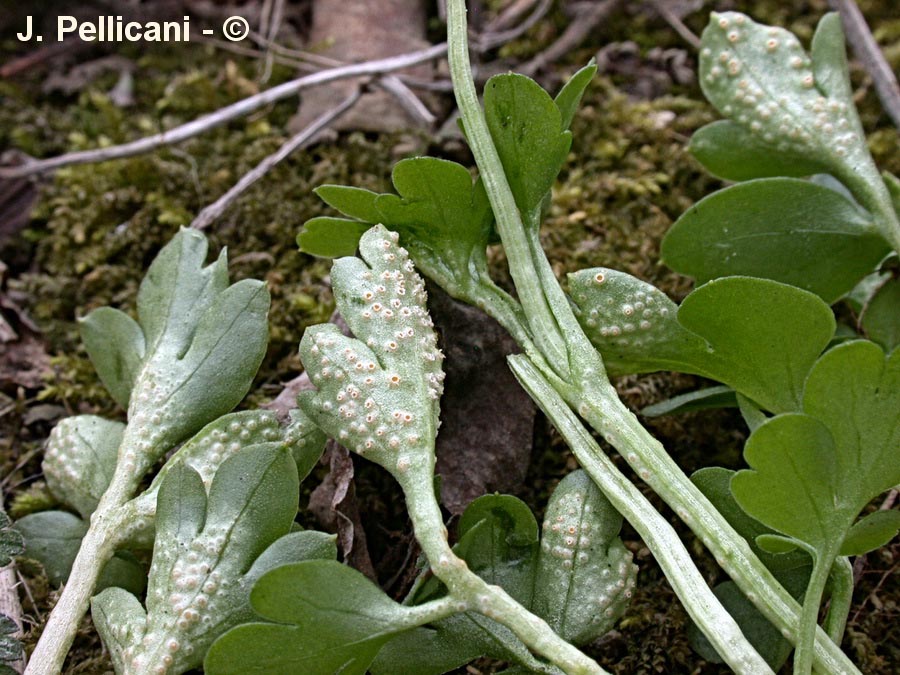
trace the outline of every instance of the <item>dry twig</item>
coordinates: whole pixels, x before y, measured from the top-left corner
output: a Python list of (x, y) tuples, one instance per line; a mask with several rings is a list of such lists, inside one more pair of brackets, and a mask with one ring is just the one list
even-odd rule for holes
[(884, 109), (896, 126), (900, 129), (900, 86), (896, 77), (881, 51), (856, 3), (852, 0), (829, 0), (829, 5), (840, 13), (845, 32), (855, 55), (861, 62), (873, 81), (875, 89)]
[(529, 16), (519, 24), (512, 28), (498, 32), (487, 30), (478, 37), (473, 46), (480, 52), (485, 52), (496, 48), (518, 37), (523, 34), (541, 20), (553, 4), (553, 0), (541, 0), (539, 4)]
[(667, 0), (651, 0), (652, 5), (657, 14), (671, 26), (679, 35), (684, 41), (691, 45), (694, 49), (699, 51), (701, 44), (700, 38), (695, 34), (667, 4)]
[(319, 132), (352, 107), (360, 97), (360, 92), (358, 88), (353, 94), (336, 107), (319, 116), (309, 125), (288, 140), (274, 153), (266, 158), (244, 176), (231, 188), (217, 200), (204, 208), (191, 224), (192, 228), (203, 230), (215, 220), (251, 186), (275, 166), (295, 151), (302, 147), (316, 137)]
[(20, 166), (0, 168), (0, 178), (16, 178), (43, 173), (65, 166), (98, 162), (134, 156), (183, 141), (275, 102), (296, 94), (304, 89), (338, 80), (364, 76), (376, 76), (442, 57), (447, 51), (446, 42), (428, 48), (407, 54), (329, 69), (295, 79), (249, 97), (175, 128), (125, 144), (70, 153), (46, 159), (30, 161)]
[(554, 62), (583, 42), (594, 28), (607, 18), (619, 5), (622, 0), (604, 0), (594, 4), (570, 22), (563, 34), (546, 49), (520, 68), (520, 72), (527, 75), (532, 75), (547, 65)]

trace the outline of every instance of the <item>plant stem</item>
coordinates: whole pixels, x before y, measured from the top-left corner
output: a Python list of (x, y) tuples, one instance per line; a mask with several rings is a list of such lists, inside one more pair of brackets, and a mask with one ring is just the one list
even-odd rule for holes
[(828, 612), (825, 619), (824, 626), (826, 632), (835, 644), (840, 645), (842, 640), (851, 606), (854, 587), (854, 577), (853, 568), (847, 557), (842, 556), (835, 559), (830, 572), (831, 593)]
[(430, 471), (411, 472), (400, 477), (415, 535), (428, 559), (434, 573), (447, 587), (450, 596), (457, 604), (457, 611), (473, 610), (506, 626), (534, 652), (544, 657), (570, 675), (609, 675), (598, 664), (556, 634), (547, 623), (527, 610), (498, 586), (489, 584), (471, 571), (463, 560), (456, 556), (447, 542), (446, 531), (433, 488), (433, 458)]
[[(529, 239), (486, 124), (469, 72), (464, 0), (448, 0), (448, 38), (451, 76), (466, 134), (493, 209), (514, 282), (534, 340), (558, 377), (569, 380), (556, 388), (563, 398), (613, 445), (700, 538), (743, 592), (788, 639), (795, 639), (801, 609), (754, 554), (745, 540), (739, 535), (669, 457), (662, 445), (643, 428), (633, 413), (626, 408), (608, 380), (601, 359), (578, 326), (571, 309), (561, 292), (536, 238)], [(823, 631), (816, 634), (816, 663), (827, 672), (849, 674), (860, 673)]]
[(78, 624), (87, 610), (98, 579), (105, 565), (115, 553), (116, 540), (121, 524), (121, 509), (128, 500), (135, 488), (135, 479), (131, 472), (125, 470), (118, 464), (112, 480), (91, 518), (89, 528), (83, 539), (66, 583), (58, 601), (51, 613), (42, 634), (26, 668), (25, 675), (55, 675), (60, 673), (78, 628)]
[[(632, 467), (664, 500), (704, 543), (722, 568), (769, 621), (779, 628), (787, 639), (797, 645), (797, 631), (801, 617), (801, 608), (758, 559), (747, 543), (684, 474), (658, 441), (643, 427), (632, 412), (623, 404), (611, 384), (585, 382), (581, 397), (566, 401), (572, 406), (619, 451)], [(817, 666), (827, 673), (858, 674), (858, 670), (823, 630), (815, 635), (815, 658)]]
[(544, 378), (536, 366), (523, 356), (514, 356), (509, 359), (511, 367), (522, 385), (548, 417), (566, 441), (582, 466), (614, 506), (634, 527), (653, 554), (690, 616), (736, 673), (759, 674), (773, 672), (744, 637), (739, 626), (715, 596), (694, 564), (688, 552), (672, 527), (630, 481), (613, 464), (556, 391)]
[(811, 577), (804, 596), (798, 637), (796, 642), (793, 671), (794, 675), (810, 675), (812, 671), (814, 646), (822, 597), (837, 553), (836, 549), (827, 549), (816, 553)]
[(523, 306), (528, 308), (527, 318), (534, 340), (557, 373), (561, 375), (568, 371), (567, 351), (554, 315), (542, 289), (539, 278), (533, 272), (529, 244), (518, 209), (482, 112), (471, 76), (468, 48), (465, 0), (449, 0), (447, 5), (448, 21), (448, 57), (455, 96), (468, 140), (490, 200), (514, 282)]

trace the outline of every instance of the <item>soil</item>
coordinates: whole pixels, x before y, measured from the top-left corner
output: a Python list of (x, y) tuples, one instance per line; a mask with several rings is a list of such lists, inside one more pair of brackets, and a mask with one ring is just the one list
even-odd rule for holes
[[(9, 267), (0, 295), (19, 309), (2, 305), (3, 315), (27, 344), (26, 363), (47, 363), (39, 377), (26, 368), (0, 371), (0, 473), (6, 508), (13, 518), (58, 506), (40, 475), (41, 446), (56, 421), (69, 414), (92, 413), (123, 420), (124, 415), (101, 386), (77, 337), (75, 318), (108, 303), (132, 312), (137, 286), (153, 255), (171, 235), (285, 140), (289, 122), (297, 110), (297, 99), (285, 101), (172, 148), (126, 160), (64, 169), (41, 181), (0, 185), (0, 257)], [(691, 76), (696, 64), (691, 48), (644, 3), (625, 3), (626, 7), (538, 79), (551, 90), (597, 52), (607, 69), (591, 86), (573, 123), (574, 149), (556, 185), (542, 237), (557, 275), (590, 266), (616, 267), (646, 279), (680, 301), (692, 284), (659, 263), (659, 241), (680, 212), (719, 186), (685, 150), (690, 133), (716, 117)], [(270, 346), (246, 408), (274, 399), (285, 383), (302, 372), (296, 349), (305, 327), (328, 320), (335, 308), (328, 283), (329, 263), (297, 253), (294, 237), (305, 220), (329, 212), (311, 190), (326, 182), (388, 191), (391, 164), (404, 157), (427, 153), (472, 163), (456, 135), (399, 130), (387, 133), (346, 131), (291, 157), (250, 190), (208, 231), (212, 251), (228, 246), (232, 278), (264, 278), (272, 293)], [(40, 157), (129, 140), (181, 123), (296, 75), (292, 69), (275, 63), (268, 83), (259, 85), (260, 61), (198, 42), (173, 50), (127, 46), (113, 50), (131, 69), (133, 101), (125, 107), (113, 93), (123, 76), (117, 67), (61, 87), (76, 66), (111, 55), (92, 51), (64, 55), (0, 79), (0, 146)], [(726, 673), (725, 667), (703, 661), (690, 647), (684, 633), (689, 620), (640, 539), (627, 525), (622, 536), (640, 566), (638, 590), (618, 628), (587, 649), (603, 666), (617, 673)], [(900, 673), (900, 543), (868, 555), (857, 588), (843, 647), (868, 675)], [(417, 554), (398, 489), (382, 470), (355, 459), (356, 496), (374, 572), (388, 591), (399, 597), (408, 588)], [(644, 420), (687, 473), (712, 464), (737, 469), (746, 430), (737, 412), (723, 410)], [(540, 513), (556, 481), (578, 465), (550, 425), (523, 413), (532, 445), (510, 489)], [(763, 22), (785, 26), (807, 41), (826, 1), (711, 1), (684, 20), (698, 34), (710, 9), (738, 9)], [(880, 167), (900, 175), (900, 142), (863, 72), (854, 69), (853, 78), (873, 153)], [(506, 69), (528, 60), (560, 35), (568, 20), (563, 1), (532, 29), (488, 56)], [(616, 387), (634, 410), (698, 386), (702, 382), (689, 376), (660, 374), (620, 379)], [(56, 598), (37, 565), (22, 562), (26, 649), (31, 649)], [(900, 20), (894, 0), (859, 1), (894, 70), (900, 70)], [(66, 673), (109, 673), (112, 667), (86, 617), (66, 667)], [(682, 535), (711, 584), (724, 578), (696, 538), (647, 490)], [(0, 63), (26, 52), (13, 38), (14, 24), (0, 23)], [(328, 469), (323, 465), (305, 482), (302, 508)], [(479, 661), (460, 673), (496, 673), (499, 664)], [(497, 278), (508, 285), (500, 252), (491, 251)], [(493, 0), (483, 3), (484, 22), (506, 3)], [(430, 15), (431, 39), (443, 39), (437, 18)], [(317, 525), (301, 508), (303, 525)], [(13, 341), (0, 350), (26, 349)], [(473, 496), (456, 489), (459, 500)]]

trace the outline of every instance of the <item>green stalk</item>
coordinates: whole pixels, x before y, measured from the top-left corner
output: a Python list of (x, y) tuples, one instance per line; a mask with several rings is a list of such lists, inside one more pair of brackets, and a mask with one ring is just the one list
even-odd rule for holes
[(471, 76), (468, 48), (465, 0), (451, 0), (448, 4), (448, 54), (453, 88), (470, 147), (474, 156), (491, 203), (515, 285), (523, 306), (527, 308), (527, 318), (534, 340), (553, 368), (562, 376), (568, 370), (567, 351), (553, 312), (544, 294), (540, 281), (533, 271), (529, 244), (518, 209), (482, 112)]
[[(83, 539), (60, 597), (49, 617), (36, 647), (28, 662), (24, 675), (54, 675), (61, 672), (81, 619), (87, 611), (99, 577), (105, 565), (115, 553), (117, 537), (122, 525), (121, 510), (137, 487), (134, 472), (119, 462), (110, 484), (91, 517), (89, 528)], [(123, 447), (129, 441), (123, 438)]]
[(835, 548), (830, 550), (820, 551), (816, 553), (811, 577), (804, 596), (798, 637), (794, 657), (793, 675), (810, 675), (812, 671), (816, 633), (818, 625), (818, 618), (822, 597), (836, 556), (839, 551)]
[[(558, 375), (569, 381), (557, 388), (567, 402), (610, 442), (704, 542), (751, 601), (790, 639), (795, 640), (800, 614), (799, 606), (755, 556), (747, 544), (680, 470), (657, 440), (652, 437), (624, 405), (608, 381), (601, 360), (581, 330), (550, 269), (539, 243), (529, 238), (517, 208), (481, 110), (470, 75), (467, 49), (464, 0), (449, 0), (448, 5), (448, 24), (450, 68), (462, 120), (492, 206), (517, 290), (535, 341)], [(822, 630), (816, 637), (816, 663), (827, 672), (859, 673), (845, 655)], [(567, 354), (560, 356), (558, 342), (564, 342)], [(552, 338), (541, 332), (552, 331)]]
[(468, 568), (467, 564), (454, 553), (446, 538), (446, 530), (433, 488), (433, 459), (431, 459), (432, 470), (399, 475), (416, 538), (422, 547), (434, 573), (445, 585), (458, 611), (475, 611), (508, 627), (529, 649), (545, 658), (569, 675), (609, 675), (605, 670), (575, 647), (558, 636), (547, 623), (527, 610), (500, 587), (486, 582)]
[(853, 567), (847, 557), (842, 556), (836, 558), (832, 566), (829, 579), (831, 592), (828, 611), (824, 624), (825, 631), (836, 645), (840, 645), (842, 641), (852, 603), (852, 598), (854, 587)]
[[(580, 398), (567, 401), (598, 431), (615, 447), (647, 484), (651, 486), (704, 543), (722, 568), (766, 617), (792, 643), (797, 644), (799, 637), (797, 631), (801, 621), (801, 607), (784, 589), (754, 554), (747, 543), (684, 474), (658, 441), (640, 423), (636, 417), (621, 401), (610, 384), (599, 384), (594, 388), (588, 383)], [(824, 631), (820, 630), (815, 634), (815, 661), (818, 668), (827, 673), (856, 674), (860, 672)]]
[(544, 378), (536, 367), (525, 356), (514, 356), (509, 358), (511, 367), (520, 382), (562, 435), (581, 465), (619, 512), (632, 524), (652, 553), (690, 616), (736, 673), (754, 675), (772, 672), (768, 665), (745, 639), (739, 626), (715, 596), (694, 564), (683, 543), (669, 523), (626, 477), (613, 464), (556, 391)]

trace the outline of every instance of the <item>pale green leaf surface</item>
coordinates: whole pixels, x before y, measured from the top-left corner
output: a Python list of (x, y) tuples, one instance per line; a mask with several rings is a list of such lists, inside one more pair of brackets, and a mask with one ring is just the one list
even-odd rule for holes
[(847, 556), (857, 556), (876, 550), (890, 542), (900, 531), (900, 511), (894, 510), (887, 510), (873, 512), (861, 519), (852, 526), (845, 537), (840, 554)]
[(94, 512), (114, 473), (120, 444), (125, 430), (125, 424), (91, 415), (80, 415), (63, 419), (54, 427), (46, 446), (42, 468), (48, 486), (54, 494), (65, 503), (74, 508), (86, 519)]
[(736, 122), (775, 152), (804, 156), (810, 161), (829, 167), (828, 172), (848, 181), (870, 180), (874, 171), (853, 101), (843, 80), (839, 27), (832, 16), (824, 18), (814, 46), (815, 65), (793, 34), (781, 28), (757, 24), (744, 15), (733, 12), (713, 13), (703, 34), (699, 68), (700, 84), (708, 100), (725, 116)]
[(769, 280), (744, 277), (730, 277), (714, 280), (698, 288), (687, 297), (679, 308), (656, 288), (629, 275), (600, 267), (568, 275), (577, 317), (592, 343), (600, 352), (611, 374), (673, 370), (692, 373), (715, 379), (742, 393), (764, 408), (774, 412), (799, 409), (803, 384), (807, 373), (834, 333), (835, 321), (829, 306), (810, 292)]
[(123, 312), (109, 307), (100, 307), (79, 320), (79, 332), (84, 345), (101, 381), (117, 403), (127, 410), (132, 388), (139, 372), (145, 353), (146, 346), (143, 333), (137, 322)]
[(205, 670), (213, 675), (244, 673), (331, 675), (336, 672), (363, 675), (383, 644), (394, 634), (410, 627), (408, 617), (412, 610), (393, 601), (359, 572), (333, 561), (307, 561), (279, 567), (265, 574), (254, 586), (251, 596), (253, 608), (263, 618), (277, 623), (269, 624), (255, 623), (241, 626), (229, 632), (213, 646), (205, 662)]
[(517, 204), (523, 214), (530, 214), (539, 206), (551, 187), (568, 154), (572, 139), (571, 133), (565, 130), (560, 110), (548, 94), (535, 82), (526, 76), (515, 74), (504, 74), (492, 77), (486, 84), (484, 90), (484, 107), (486, 121)]
[[(44, 511), (26, 516), (16, 521), (15, 525), (24, 538), (25, 546), (24, 557), (36, 560), (41, 563), (51, 584), (57, 586), (66, 582), (88, 526), (86, 522), (71, 513), (60, 511)], [(134, 558), (124, 553), (120, 553), (112, 558), (105, 566), (96, 586), (97, 591), (112, 586), (123, 587), (134, 593), (142, 593), (146, 583), (146, 571)]]
[(204, 235), (196, 230), (182, 228), (155, 258), (141, 284), (137, 300), (139, 321), (146, 340), (146, 350), (149, 356), (161, 348), (168, 354), (179, 357), (188, 349), (197, 324), (197, 318), (202, 316), (228, 284), (227, 257), (224, 251), (214, 263), (203, 268), (207, 253), (207, 241)]
[(302, 393), (298, 399), (301, 408), (320, 428), (352, 450), (385, 466), (402, 480), (404, 474), (419, 476), (428, 469), (428, 458), (433, 449), (443, 379), (442, 356), (436, 345), (436, 336), (425, 305), (426, 291), (405, 250), (397, 244), (398, 235), (378, 225), (365, 234), (360, 242), (361, 258), (341, 258), (332, 267), (332, 283), (339, 311), (357, 339), (345, 337), (334, 325), (319, 325), (306, 330), (300, 345), (300, 356), (317, 390)]
[(629, 602), (635, 585), (637, 566), (632, 563), (632, 554), (624, 546), (618, 536), (622, 523), (622, 518), (587, 474), (580, 470), (568, 474), (554, 490), (547, 508), (543, 526), (540, 556), (535, 577), (535, 592), (532, 610), (544, 619), (560, 636), (576, 645), (586, 644), (608, 632), (623, 614)]
[(363, 233), (370, 228), (371, 224), (348, 219), (322, 216), (310, 219), (304, 223), (304, 228), (297, 236), (297, 244), (302, 252), (317, 256), (330, 258), (354, 255), (357, 249), (359, 240)]
[(889, 250), (889, 246), (874, 228), (868, 215), (835, 191), (810, 182), (791, 178), (772, 178), (751, 181), (726, 188), (706, 197), (686, 211), (667, 233), (662, 245), (662, 255), (665, 262), (678, 272), (694, 277), (699, 284), (722, 276), (743, 275), (767, 278), (800, 287), (817, 294), (830, 304), (852, 289), (862, 277), (872, 272)]
[(597, 70), (595, 59), (592, 58), (590, 62), (575, 73), (572, 77), (568, 79), (555, 98), (554, 102), (560, 113), (561, 119), (561, 128), (565, 130), (569, 128), (578, 108), (585, 90), (596, 74)]
[[(183, 461), (169, 471), (158, 490), (157, 531), (146, 604), (146, 615), (122, 637), (118, 626), (110, 624), (101, 630), (121, 645), (127, 643), (129, 663), (125, 672), (153, 672), (156, 667), (170, 665), (167, 672), (180, 673), (198, 667), (212, 642), (234, 625), (253, 619), (249, 601), (251, 585), (267, 570), (280, 564), (294, 562), (302, 555), (331, 555), (335, 549), (331, 536), (308, 532), (290, 533), (296, 506), (298, 482), (295, 464), (287, 448), (256, 445), (225, 460), (213, 478), (208, 495), (201, 475)], [(127, 610), (134, 603), (113, 593), (95, 598), (94, 607), (98, 624)]]
[(730, 120), (720, 120), (702, 127), (692, 135), (689, 148), (694, 157), (712, 174), (726, 180), (738, 181), (777, 176), (807, 176), (828, 170), (826, 166), (799, 153), (792, 153), (788, 151), (773, 152), (772, 148), (743, 126)]
[(817, 27), (812, 41), (810, 53), (813, 71), (818, 88), (828, 96), (835, 99), (846, 100), (852, 98), (853, 92), (849, 76), (844, 35), (840, 15), (835, 11), (823, 16)]
[(891, 351), (900, 345), (900, 279), (894, 278), (883, 283), (869, 300), (864, 309), (861, 319), (861, 325), (867, 336), (887, 351)]

